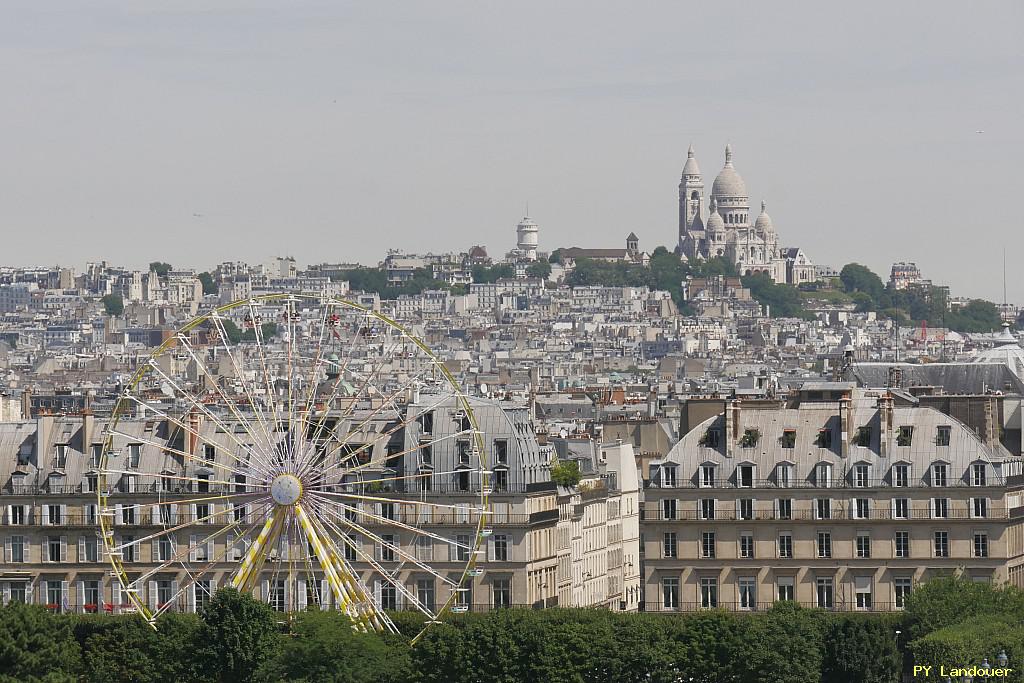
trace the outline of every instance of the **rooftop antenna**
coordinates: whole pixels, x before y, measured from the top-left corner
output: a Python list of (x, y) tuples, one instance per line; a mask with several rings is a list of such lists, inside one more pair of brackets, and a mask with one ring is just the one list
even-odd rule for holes
[(1005, 312), (1007, 302), (1006, 287), (1006, 250), (1004, 244), (1003, 248), (1002, 261), (1003, 289), (1003, 308)]

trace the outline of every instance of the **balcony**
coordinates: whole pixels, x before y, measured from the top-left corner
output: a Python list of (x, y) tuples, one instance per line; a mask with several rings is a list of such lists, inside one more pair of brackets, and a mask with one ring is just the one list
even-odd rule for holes
[[(744, 612), (767, 611), (779, 602), (758, 602), (751, 606), (746, 606), (739, 602), (731, 602), (717, 601), (714, 608), (703, 607), (700, 602), (680, 602), (675, 606), (667, 606), (662, 602), (646, 602), (641, 604), (641, 611), (667, 613), (686, 613), (716, 609), (729, 611)], [(894, 602), (872, 602), (870, 607), (858, 607), (856, 602), (833, 602), (831, 607), (820, 607), (814, 602), (799, 602), (798, 605), (803, 608), (818, 609), (835, 612), (893, 612), (902, 611), (902, 607), (898, 607)]]
[[(836, 507), (832, 508), (830, 517), (819, 517), (813, 509), (794, 510), (790, 516), (781, 516), (773, 510), (754, 510), (751, 516), (743, 516), (733, 509), (716, 509), (714, 518), (705, 518), (696, 510), (678, 510), (674, 516), (665, 516), (661, 509), (641, 509), (641, 521), (695, 521), (709, 523), (724, 521), (810, 521), (822, 523), (841, 521), (851, 521), (890, 520), (895, 521), (918, 520), (927, 520), (938, 522), (953, 520), (1003, 520), (1011, 518), (1011, 510), (1005, 507), (990, 507), (985, 517), (974, 517), (969, 508), (950, 508), (946, 516), (941, 517), (933, 516), (931, 508), (926, 506), (910, 508), (907, 516), (896, 516), (890, 509), (869, 510), (867, 516), (857, 516), (845, 507)], [(1014, 508), (1018, 513), (1024, 516), (1024, 508)]]
[(799, 489), (818, 489), (822, 490), (839, 489), (869, 490), (874, 489), (900, 490), (905, 489), (926, 489), (939, 490), (953, 488), (974, 488), (979, 489), (1004, 487), (1012, 483), (1011, 479), (1006, 479), (989, 476), (984, 486), (975, 486), (969, 481), (950, 479), (945, 486), (934, 486), (922, 481), (912, 483), (908, 486), (894, 486), (889, 479), (869, 479), (864, 481), (864, 485), (860, 485), (837, 478), (825, 485), (805, 480), (792, 480), (784, 485), (773, 479), (752, 479), (749, 486), (741, 486), (733, 479), (719, 479), (699, 484), (692, 481), (677, 478), (669, 482), (663, 483), (653, 480), (644, 480), (644, 488), (656, 490), (690, 489), (713, 490), (717, 489), (738, 490), (750, 490), (765, 489), (776, 490)]

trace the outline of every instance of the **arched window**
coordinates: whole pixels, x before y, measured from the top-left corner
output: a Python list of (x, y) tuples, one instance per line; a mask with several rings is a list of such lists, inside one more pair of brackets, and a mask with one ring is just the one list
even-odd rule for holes
[(697, 200), (699, 199), (699, 195), (697, 191), (695, 189), (691, 194), (691, 199), (693, 200)]

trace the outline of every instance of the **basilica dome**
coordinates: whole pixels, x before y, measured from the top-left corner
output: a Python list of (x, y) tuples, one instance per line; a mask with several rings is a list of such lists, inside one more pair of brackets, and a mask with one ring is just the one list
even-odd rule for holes
[(725, 165), (716, 178), (712, 187), (712, 196), (719, 198), (747, 198), (748, 196), (744, 181), (732, 165), (732, 153), (731, 146), (727, 144), (725, 154), (726, 161)]
[(761, 212), (756, 219), (754, 227), (756, 231), (764, 233), (774, 232), (774, 229), (772, 221), (766, 210), (766, 203), (762, 200), (761, 207)]

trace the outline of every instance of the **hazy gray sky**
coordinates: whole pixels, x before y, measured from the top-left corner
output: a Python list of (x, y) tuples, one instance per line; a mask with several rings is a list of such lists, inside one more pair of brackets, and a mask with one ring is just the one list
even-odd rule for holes
[(1024, 4), (1018, 2), (758, 2), (339, 2), (176, 0), (81, 3), (6, 0), (0, 8), (0, 264), (83, 264), (100, 258), (137, 267), (156, 259), (205, 269), (225, 260), (261, 261), (278, 254), (309, 261), (380, 261), (386, 248), (457, 250), (482, 242), (493, 256), (510, 249), (526, 202), (540, 227), (541, 246), (620, 246), (632, 229), (645, 249), (677, 240), (676, 189), (687, 145), (693, 141), (709, 191), (729, 140), (755, 207), (765, 198), (783, 244), (804, 247), (815, 261), (839, 265), (856, 259), (886, 276), (895, 260), (916, 260), (927, 277), (950, 284), (956, 293), (1000, 299), (1002, 249), (1008, 250), (1010, 299), (1024, 304), (1021, 161), (1024, 102)]

